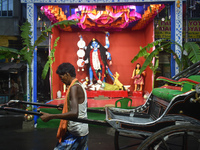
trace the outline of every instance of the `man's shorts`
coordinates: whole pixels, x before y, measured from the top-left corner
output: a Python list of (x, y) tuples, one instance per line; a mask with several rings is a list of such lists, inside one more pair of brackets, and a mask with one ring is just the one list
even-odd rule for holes
[(66, 135), (64, 137), (61, 142), (60, 144), (59, 141), (54, 149), (55, 150), (88, 150), (87, 141), (88, 143), (88, 135), (84, 136), (75, 136), (71, 134), (71, 133), (67, 131)]

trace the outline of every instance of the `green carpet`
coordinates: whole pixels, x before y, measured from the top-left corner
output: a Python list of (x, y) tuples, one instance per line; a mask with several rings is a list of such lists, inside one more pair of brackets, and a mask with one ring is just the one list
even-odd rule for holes
[[(37, 128), (58, 128), (60, 121), (60, 119), (55, 119), (51, 120), (48, 122), (43, 122), (39, 117), (37, 120)], [(93, 113), (89, 112), (87, 113), (88, 115), (88, 119), (97, 120), (105, 120), (105, 116), (106, 118), (105, 114)], [(40, 111), (48, 113), (54, 114), (63, 113), (55, 108), (41, 108)], [(92, 108), (95, 109), (103, 109), (101, 108)]]

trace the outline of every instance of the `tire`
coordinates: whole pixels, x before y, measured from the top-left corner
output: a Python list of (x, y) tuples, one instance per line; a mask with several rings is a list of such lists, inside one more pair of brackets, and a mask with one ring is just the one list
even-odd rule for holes
[(129, 150), (136, 149), (136, 147), (140, 145), (142, 141), (145, 141), (143, 140), (147, 137), (136, 135), (138, 134), (126, 133), (128, 132), (124, 133), (126, 132), (120, 132), (116, 130), (115, 133), (114, 142), (115, 150)]
[(160, 130), (157, 132), (156, 132), (149, 137), (141, 143), (137, 150), (179, 150), (200, 150), (200, 126), (194, 125), (173, 125)]

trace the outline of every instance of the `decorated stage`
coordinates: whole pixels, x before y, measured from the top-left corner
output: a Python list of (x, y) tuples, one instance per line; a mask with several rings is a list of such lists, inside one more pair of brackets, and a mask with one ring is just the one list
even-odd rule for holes
[[(124, 96), (129, 98), (132, 99), (132, 107), (136, 107), (142, 105), (146, 102), (146, 99), (144, 99), (141, 92), (133, 92), (131, 93), (133, 94), (128, 96), (128, 92), (126, 91), (87, 91), (88, 95), (88, 100), (87, 98), (88, 104), (88, 108), (97, 109), (104, 109), (106, 106), (115, 107), (115, 102), (120, 99), (125, 97), (117, 97), (117, 96), (124, 94)], [(56, 128), (60, 125), (59, 124), (60, 121), (57, 119), (50, 120), (49, 122), (43, 122), (39, 117), (37, 120), (37, 128)], [(88, 119), (97, 120), (105, 120), (105, 114), (94, 113), (88, 112), (87, 115), (88, 115)], [(60, 113), (62, 112), (55, 108), (39, 107), (40, 111), (50, 113)], [(64, 96), (63, 98), (51, 100), (46, 103), (50, 104), (57, 105), (65, 103), (64, 102), (64, 98), (65, 100)], [(93, 94), (93, 96), (97, 94), (106, 94), (104, 95), (98, 95), (95, 97), (91, 97)], [(121, 94), (116, 94), (116, 93), (120, 93)], [(110, 97), (107, 97), (108, 96)]]
[[(125, 91), (119, 90), (121, 91), (87, 91), (88, 103), (88, 108), (101, 108), (107, 106), (114, 106), (116, 101), (122, 98), (128, 97), (128, 98), (132, 99), (132, 106), (135, 107), (142, 105), (145, 103), (145, 98), (144, 100), (142, 92), (136, 91), (138, 92), (131, 92), (131, 94), (126, 91)], [(62, 104), (63, 104), (65, 98), (64, 93), (62, 97), (63, 98), (51, 100), (48, 102), (46, 103), (51, 104), (57, 105)]]

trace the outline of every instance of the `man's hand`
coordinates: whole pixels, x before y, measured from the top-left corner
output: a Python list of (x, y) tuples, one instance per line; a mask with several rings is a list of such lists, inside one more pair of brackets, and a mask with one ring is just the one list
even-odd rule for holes
[(64, 106), (64, 104), (60, 104), (56, 106), (58, 106), (58, 108), (57, 109), (62, 111)]
[(51, 121), (51, 114), (42, 112), (39, 112), (43, 115), (39, 117), (43, 120), (41, 121), (48, 122), (50, 119)]

